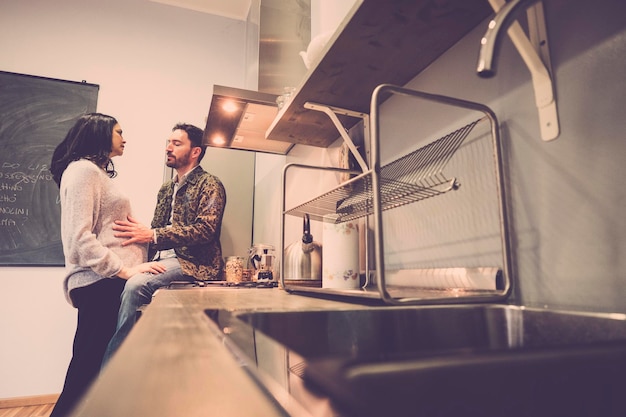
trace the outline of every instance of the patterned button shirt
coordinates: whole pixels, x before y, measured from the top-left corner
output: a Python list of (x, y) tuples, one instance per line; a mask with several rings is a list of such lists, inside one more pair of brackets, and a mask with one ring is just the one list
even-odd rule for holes
[[(158, 194), (158, 200), (151, 226), (155, 233), (157, 242), (150, 245), (149, 260), (159, 250), (174, 249), (184, 274), (192, 276), (199, 280), (217, 280), (222, 278), (224, 264), (220, 241), (220, 237), (223, 215), (226, 203), (226, 192), (219, 178), (208, 173), (198, 166), (187, 175), (186, 179), (177, 192), (172, 216), (172, 198), (175, 182), (171, 180), (164, 183)], [(168, 225), (171, 216), (172, 224)]]

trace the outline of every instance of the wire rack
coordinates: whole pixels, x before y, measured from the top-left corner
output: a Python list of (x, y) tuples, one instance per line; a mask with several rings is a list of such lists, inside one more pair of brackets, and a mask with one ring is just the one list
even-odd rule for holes
[[(365, 276), (370, 284), (358, 290), (345, 290), (326, 288), (311, 288), (294, 284), (287, 284), (281, 274), (281, 286), (287, 290), (307, 294), (353, 297), (361, 299), (376, 299), (391, 305), (501, 301), (507, 297), (511, 288), (511, 250), (502, 161), (502, 150), (497, 117), (490, 108), (481, 104), (451, 97), (422, 92), (388, 84), (380, 84), (372, 94), (370, 113), (364, 120), (364, 128), (369, 141), (370, 165), (359, 172), (337, 167), (312, 166), (295, 163), (288, 164), (283, 168), (282, 194), (281, 246), (285, 248), (285, 216), (290, 215), (301, 217), (308, 213), (312, 220), (328, 222), (342, 222), (365, 217)], [(387, 279), (383, 235), (383, 211), (438, 196), (458, 188), (460, 184), (456, 177), (448, 177), (443, 173), (446, 167), (475, 126), (485, 119), (490, 127), (500, 226), (501, 265), (486, 265), (497, 270), (488, 276), (489, 282), (496, 281), (496, 288), (485, 290), (473, 288), (469, 290), (454, 288), (447, 292), (412, 285), (420, 271), (414, 270), (400, 271), (409, 277), (408, 281), (399, 280), (397, 274)], [(380, 132), (380, 97), (386, 94), (394, 94), (481, 113), (482, 117), (386, 165), (381, 167), (379, 154)], [(287, 174), (293, 168), (347, 172), (358, 175), (320, 196), (290, 209), (285, 206)], [(370, 232), (373, 244), (371, 257), (368, 245)], [(334, 109), (327, 106), (329, 110), (342, 114), (343, 109)], [(344, 141), (351, 144), (350, 138), (342, 134)], [(336, 123), (338, 131), (342, 132), (340, 123)]]
[[(459, 184), (456, 177), (448, 178), (443, 172), (446, 165), (475, 126), (486, 118), (481, 118), (466, 125), (449, 134), (382, 167), (380, 171), (381, 210), (387, 210), (436, 196), (458, 188)], [(334, 189), (308, 202), (288, 210), (285, 214), (300, 216), (307, 214), (315, 220), (333, 221), (337, 223), (352, 220), (372, 214), (373, 207), (372, 176), (370, 170), (356, 177)]]

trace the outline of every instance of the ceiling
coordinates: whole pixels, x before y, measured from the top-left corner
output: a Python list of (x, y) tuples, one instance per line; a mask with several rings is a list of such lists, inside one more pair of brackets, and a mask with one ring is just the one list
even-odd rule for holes
[(246, 21), (251, 3), (251, 0), (149, 0), (151, 1), (201, 12), (225, 17), (239, 20)]

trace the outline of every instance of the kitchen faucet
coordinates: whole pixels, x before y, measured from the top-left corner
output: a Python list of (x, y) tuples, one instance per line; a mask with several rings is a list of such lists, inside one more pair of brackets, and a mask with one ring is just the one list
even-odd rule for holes
[[(497, 13), (490, 22), (482, 40), (478, 59), (477, 74), (483, 78), (489, 78), (494, 76), (496, 72), (496, 65), (495, 54), (499, 52), (503, 32), (507, 31), (511, 39), (530, 71), (535, 95), (535, 100), (538, 111), (540, 132), (543, 141), (549, 141), (558, 137), (560, 129), (552, 79), (550, 72), (548, 45), (542, 7), (535, 7), (534, 12), (529, 14), (529, 29), (532, 20), (534, 31), (539, 37), (536, 46), (529, 40), (519, 23), (515, 22), (518, 13), (531, 7), (539, 0), (512, 0), (506, 3), (502, 0), (488, 0)], [(543, 59), (539, 55), (539, 49), (542, 49)]]
[(481, 40), (481, 46), (479, 54), (477, 70), (478, 75), (484, 78), (489, 78), (495, 75), (496, 69), (496, 63), (493, 56), (499, 51), (502, 35), (515, 19), (520, 10), (525, 10), (539, 0), (513, 0), (504, 4), (489, 23), (487, 31)]

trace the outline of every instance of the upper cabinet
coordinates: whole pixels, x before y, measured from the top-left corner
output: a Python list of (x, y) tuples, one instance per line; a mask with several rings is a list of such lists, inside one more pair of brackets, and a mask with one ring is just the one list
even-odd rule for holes
[[(310, 102), (357, 112), (369, 113), (371, 96), (376, 86), (387, 83), (403, 86), (485, 19), (493, 13), (487, 0), (362, 0), (356, 2), (305, 76), (303, 81), (287, 105), (281, 109), (266, 133), (266, 139), (322, 147), (327, 147), (340, 136), (329, 117), (323, 113), (305, 108), (303, 104)], [(347, 130), (360, 120), (353, 117), (338, 116)]]

